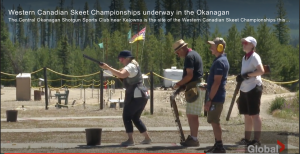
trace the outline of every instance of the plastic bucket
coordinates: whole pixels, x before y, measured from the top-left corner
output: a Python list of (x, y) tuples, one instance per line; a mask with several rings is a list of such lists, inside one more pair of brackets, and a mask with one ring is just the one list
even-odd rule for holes
[(86, 135), (86, 139), (87, 145), (101, 145), (101, 140), (102, 128), (87, 128), (86, 130), (85, 128)]
[(6, 110), (7, 123), (8, 122), (17, 122), (17, 118), (18, 110)]

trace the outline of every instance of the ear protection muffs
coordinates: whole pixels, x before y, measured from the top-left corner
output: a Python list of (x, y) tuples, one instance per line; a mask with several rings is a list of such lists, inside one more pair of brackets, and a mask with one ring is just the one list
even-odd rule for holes
[[(224, 48), (223, 44), (218, 44), (217, 46), (217, 50), (218, 52), (222, 52)], [(223, 38), (219, 38), (220, 41), (223, 41)]]

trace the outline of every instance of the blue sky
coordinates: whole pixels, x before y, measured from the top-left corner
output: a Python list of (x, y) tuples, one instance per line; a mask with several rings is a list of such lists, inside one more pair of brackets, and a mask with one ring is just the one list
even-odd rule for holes
[[(262, 18), (265, 16), (268, 18), (276, 18), (276, 6), (277, 0), (253, 0), (249, 1), (237, 0), (207, 0), (208, 5), (210, 10), (215, 11), (229, 11), (231, 15), (227, 16), (219, 17), (217, 18), (227, 18), (225, 17), (234, 18)], [(35, 10), (40, 9), (55, 9), (56, 6), (59, 5), (59, 0), (53, 0), (49, 1), (43, 0), (4, 0), (4, 4), (5, 10), (11, 9), (14, 4), (16, 6), (20, 4), (24, 10), (29, 10), (30, 7)], [(299, 38), (299, 0), (284, 0), (285, 10), (286, 8), (288, 19), (290, 20), (289, 25), (291, 29), (291, 35), (294, 39), (294, 37)], [(221, 33), (225, 35), (230, 27), (231, 27), (233, 23), (228, 23), (210, 23), (211, 31), (215, 31), (214, 30), (217, 25)], [(93, 5), (96, 0), (74, 0), (74, 5), (75, 9), (82, 10), (85, 2), (88, 1), (90, 9)], [(111, 0), (99, 0), (102, 10), (108, 10)], [(148, 10), (154, 10), (154, 0), (147, 0), (146, 2)], [(240, 22), (235, 24), (240, 31), (245, 25), (245, 23)], [(126, 10), (129, 9), (129, 0), (124, 0)], [(71, 4), (71, 0), (65, 0), (65, 5), (69, 6)], [(259, 23), (249, 23), (256, 27)], [(196, 0), (193, 0), (194, 7), (196, 4)], [(7, 16), (5, 21), (8, 21), (9, 16)], [(218, 16), (211, 16), (211, 18), (215, 18)], [(269, 25), (273, 25), (270, 22)]]

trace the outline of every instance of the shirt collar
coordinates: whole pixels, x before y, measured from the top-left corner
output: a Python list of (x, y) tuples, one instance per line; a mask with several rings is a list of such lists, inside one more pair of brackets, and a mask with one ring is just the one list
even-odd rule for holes
[(253, 51), (249, 52), (245, 54), (245, 59), (247, 59), (255, 52)]
[(224, 53), (214, 59), (214, 61), (215, 61), (220, 58), (222, 57), (226, 57), (227, 56), (226, 53)]
[(188, 52), (192, 51), (192, 49), (190, 48), (188, 48)]

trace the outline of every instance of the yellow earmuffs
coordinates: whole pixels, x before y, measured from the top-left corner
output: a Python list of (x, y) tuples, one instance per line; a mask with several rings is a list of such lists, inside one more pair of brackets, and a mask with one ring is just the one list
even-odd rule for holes
[[(217, 46), (217, 50), (218, 52), (222, 52), (224, 48), (223, 44), (218, 44)], [(219, 38), (220, 41), (223, 41), (223, 38)]]

